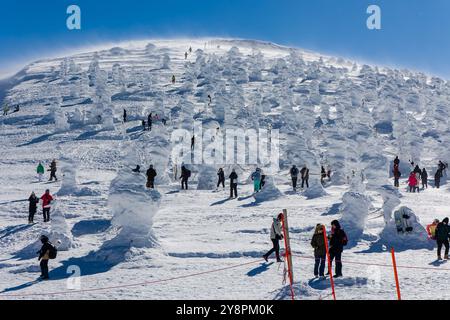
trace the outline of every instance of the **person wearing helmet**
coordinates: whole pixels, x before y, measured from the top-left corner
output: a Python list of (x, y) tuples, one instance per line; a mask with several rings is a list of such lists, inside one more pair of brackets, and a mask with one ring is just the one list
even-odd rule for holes
[(273, 221), (271, 229), (270, 236), (273, 246), (273, 248), (266, 253), (263, 257), (266, 262), (268, 261), (268, 258), (274, 251), (276, 255), (277, 262), (282, 262), (281, 257), (280, 259), (279, 249), (280, 251), (279, 241), (283, 239), (282, 231), (281, 222), (283, 219), (283, 215), (281, 212), (278, 216), (273, 218)]
[(48, 262), (50, 258), (51, 243), (50, 245), (48, 236), (42, 235), (40, 238), (41, 243), (42, 241), (42, 245), (41, 249), (37, 252), (39, 254), (38, 261), (40, 261), (40, 265), (41, 273), (40, 279), (45, 280), (49, 279), (48, 268)]

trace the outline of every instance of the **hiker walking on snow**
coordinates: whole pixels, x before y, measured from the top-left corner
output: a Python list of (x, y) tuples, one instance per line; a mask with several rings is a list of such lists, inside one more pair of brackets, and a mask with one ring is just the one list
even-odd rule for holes
[(314, 265), (314, 275), (317, 279), (320, 275), (321, 280), (325, 278), (324, 273), (325, 268), (326, 250), (324, 235), (323, 228), (325, 227), (321, 224), (317, 224), (311, 241), (311, 245), (314, 249), (315, 264)]
[(152, 120), (153, 122), (152, 117), (152, 113), (150, 113), (148, 117), (148, 130), (151, 131), (152, 129)]
[(272, 249), (267, 252), (263, 257), (266, 262), (268, 262), (268, 259), (270, 255), (275, 251), (277, 262), (282, 262), (281, 257), (280, 259), (279, 249), (280, 251), (279, 241), (283, 239), (282, 229), (281, 222), (283, 218), (283, 214), (281, 212), (278, 216), (273, 218), (273, 222), (271, 228), (270, 237), (273, 245)]
[(39, 182), (42, 182), (42, 178), (44, 174), (45, 170), (44, 167), (40, 161), (39, 163), (36, 170), (38, 175)]
[[(330, 266), (335, 259), (335, 277), (342, 277), (342, 254), (344, 246), (347, 245), (348, 240), (346, 233), (342, 229), (338, 220), (331, 221), (331, 235), (329, 235), (329, 246), (330, 262)], [(331, 270), (328, 271), (331, 272)]]
[(321, 170), (321, 182), (322, 186), (324, 184), (324, 180), (327, 176), (327, 174), (324, 167), (322, 165)]
[(394, 186), (398, 188), (399, 188), (399, 180), (401, 176), (401, 172), (400, 172), (398, 167), (395, 167), (393, 172), (394, 176)]
[(428, 174), (425, 168), (423, 168), (421, 175), (422, 187), (423, 189), (428, 188)]
[(185, 189), (188, 190), (188, 180), (191, 175), (191, 171), (189, 170), (184, 166), (182, 166), (181, 171), (181, 178), (180, 176), (182, 189), (183, 190)]
[(44, 194), (45, 195), (42, 195), (40, 199), (42, 200), (43, 214), (44, 222), (49, 222), (50, 220), (50, 214), (51, 204), (54, 199), (51, 195), (49, 189), (47, 189)]
[(185, 52), (185, 60), (187, 60), (188, 54), (189, 53)]
[(251, 178), (254, 183), (254, 191), (255, 193), (260, 191), (261, 181), (261, 170), (258, 168), (256, 168), (255, 172), (252, 173)]
[(238, 176), (234, 169), (233, 168), (232, 172), (229, 177), (230, 181), (230, 199), (234, 197), (235, 198), (237, 198), (237, 192)]
[(172, 84), (175, 84), (176, 82), (176, 78), (174, 74), (172, 77)]
[(290, 170), (290, 172), (292, 183), (294, 193), (295, 192), (297, 187), (298, 176), (299, 172), (298, 168), (297, 168), (294, 164)]
[(416, 184), (417, 186), (417, 181), (416, 176), (414, 172), (411, 172), (408, 180), (409, 188), (409, 192), (415, 192)]
[(153, 165), (150, 165), (149, 168), (146, 173), (147, 179), (147, 185), (146, 183), (147, 188), (155, 189), (154, 188), (154, 180), (157, 175), (157, 174), (154, 168), (153, 169)]
[(195, 136), (193, 135), (191, 139), (191, 150), (194, 150), (195, 144)]
[(48, 262), (50, 258), (50, 251), (55, 250), (49, 241), (48, 237), (44, 235), (43, 234), (40, 238), (42, 245), (41, 249), (36, 253), (39, 254), (38, 261), (40, 261), (40, 265), (41, 273), (40, 279), (45, 280), (49, 279)]
[(400, 162), (400, 161), (397, 155), (396, 158), (394, 160), (394, 168), (397, 167), (398, 169)]
[(34, 222), (34, 216), (37, 211), (37, 206), (39, 202), (39, 197), (38, 199), (34, 192), (32, 192), (28, 200), (29, 202), (29, 210), (28, 223), (30, 224)]
[(438, 169), (435, 174), (435, 186), (438, 190), (440, 187), (440, 181), (442, 174), (441, 169)]
[(126, 109), (123, 109), (123, 120), (125, 124), (127, 121), (127, 113)]
[(56, 176), (57, 167), (56, 166), (56, 161), (57, 160), (53, 159), (50, 165), (50, 167), (48, 171), (50, 171), (50, 177), (49, 181), (53, 181), (53, 177), (54, 178), (56, 182), (58, 180)]
[(309, 169), (304, 165), (300, 172), (301, 173), (301, 177), (302, 181), (301, 187), (303, 190), (305, 182), (306, 182), (306, 187), (309, 188)]
[(448, 261), (449, 245), (450, 229), (448, 225), (449, 221), (449, 217), (445, 217), (447, 218), (444, 218), (442, 222), (441, 222), (437, 225), (435, 233), (437, 245), (437, 254), (438, 260), (442, 260), (441, 255), (442, 246), (446, 247), (445, 248), (445, 252), (444, 259)]
[(222, 168), (221, 167), (218, 171), (217, 176), (218, 174), (218, 180), (217, 187), (218, 189), (221, 183), (224, 189), (225, 187), (225, 177), (224, 172)]

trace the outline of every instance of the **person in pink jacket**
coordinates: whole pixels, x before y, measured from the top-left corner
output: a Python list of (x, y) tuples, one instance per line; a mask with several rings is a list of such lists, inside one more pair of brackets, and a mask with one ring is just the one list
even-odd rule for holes
[(417, 181), (416, 176), (414, 172), (411, 172), (409, 178), (409, 191), (411, 192), (415, 192), (416, 184), (417, 186)]

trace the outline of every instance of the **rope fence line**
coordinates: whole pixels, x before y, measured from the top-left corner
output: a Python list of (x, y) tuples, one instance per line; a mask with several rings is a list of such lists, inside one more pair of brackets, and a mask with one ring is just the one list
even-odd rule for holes
[[(207, 274), (217, 273), (228, 270), (256, 264), (262, 261), (258, 259), (258, 260), (230, 266), (216, 269), (210, 270), (169, 278), (150, 281), (145, 281), (136, 283), (112, 286), (96, 288), (92, 288), (76, 290), (59, 291), (44, 293), (33, 293), (11, 294), (0, 293), (0, 297), (20, 297), (43, 296), (49, 296), (71, 294), (88, 292), (103, 291), (125, 288), (149, 285), (166, 282), (195, 277)], [(378, 266), (383, 267), (392, 268), (392, 264), (386, 264), (371, 262), (360, 262), (349, 260), (342, 260), (343, 263), (357, 265)], [(408, 269), (416, 269), (438, 271), (450, 271), (450, 268), (410, 266), (397, 265), (397, 268)], [(316, 258), (311, 256), (292, 253), (292, 257), (303, 258), (313, 260)], [(319, 300), (322, 300), (333, 294), (329, 294), (320, 297)]]

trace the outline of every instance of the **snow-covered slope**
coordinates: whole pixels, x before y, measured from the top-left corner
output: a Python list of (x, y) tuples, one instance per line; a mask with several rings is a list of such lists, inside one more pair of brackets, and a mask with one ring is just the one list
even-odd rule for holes
[[(297, 293), (304, 298), (315, 299), (329, 295), (329, 282), (311, 282), (312, 266), (310, 240), (315, 224), (342, 218), (351, 240), (343, 260), (364, 263), (386, 264), (388, 267), (344, 263), (344, 278), (337, 281), (337, 298), (395, 298), (388, 249), (395, 242), (400, 266), (416, 265), (431, 269), (399, 269), (404, 298), (433, 298), (431, 291), (445, 285), (434, 281), (434, 270), (445, 267), (431, 263), (435, 258), (431, 240), (397, 235), (392, 223), (385, 224), (396, 206), (409, 206), (423, 227), (435, 218), (443, 218), (450, 197), (447, 187), (426, 190), (419, 194), (404, 193), (410, 158), (427, 168), (431, 178), (439, 161), (448, 159), (450, 134), (448, 124), (450, 85), (444, 80), (419, 73), (358, 64), (347, 60), (257, 41), (222, 39), (181, 39), (130, 42), (58, 59), (36, 61), (0, 86), (0, 98), (13, 109), (19, 103), (20, 111), (0, 117), (0, 243), (1, 251), (0, 296), (67, 291), (67, 267), (76, 265), (81, 269), (81, 290), (150, 282), (144, 285), (56, 295), (52, 298), (116, 298), (177, 299), (218, 298), (285, 299), (288, 291), (282, 283), (282, 268), (258, 260), (269, 247), (271, 217), (285, 208), (289, 211)], [(193, 129), (196, 120), (206, 128), (280, 130), (280, 169), (268, 178), (268, 187), (254, 199), (251, 195), (252, 186), (247, 180), (255, 165), (225, 165), (226, 176), (235, 167), (241, 181), (238, 200), (227, 200), (229, 190), (212, 192), (210, 188), (218, 166), (192, 164), (192, 189), (179, 192), (179, 168), (173, 164), (171, 134), (176, 128)], [(70, 240), (70, 246), (50, 263), (52, 282), (34, 283), (38, 269), (34, 260), (39, 234), (55, 232), (59, 237)], [(47, 188), (58, 195), (57, 224), (44, 225), (39, 214), (34, 218), (39, 224), (27, 225), (27, 198), (33, 189), (39, 196)], [(67, 177), (65, 183), (38, 183), (34, 173), (38, 160), (48, 164), (54, 158), (62, 161)], [(310, 190), (297, 194), (290, 191), (288, 170), (292, 164), (309, 166), (311, 170)], [(144, 190), (145, 176), (134, 177), (130, 170), (137, 164), (145, 171), (150, 163), (157, 169), (157, 192)], [(397, 153), (401, 159), (402, 184), (399, 192), (391, 187), (391, 161)], [(152, 132), (142, 132), (141, 123), (151, 112), (167, 120), (167, 126), (154, 120)], [(319, 184), (320, 165), (332, 169), (333, 177), (324, 190)], [(212, 271), (217, 272), (154, 284), (158, 280)], [(122, 123), (123, 108), (127, 110), (129, 122)], [(140, 230), (134, 240), (131, 230)]]

